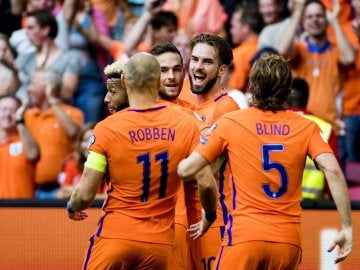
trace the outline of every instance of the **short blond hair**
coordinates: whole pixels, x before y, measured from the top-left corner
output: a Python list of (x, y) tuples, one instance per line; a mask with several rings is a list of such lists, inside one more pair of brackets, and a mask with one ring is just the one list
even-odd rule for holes
[(122, 73), (123, 75), (124, 70), (127, 60), (120, 60), (122, 61), (117, 61), (109, 65), (108, 65), (104, 68), (104, 72), (105, 74), (109, 79), (114, 78), (118, 78), (120, 79)]

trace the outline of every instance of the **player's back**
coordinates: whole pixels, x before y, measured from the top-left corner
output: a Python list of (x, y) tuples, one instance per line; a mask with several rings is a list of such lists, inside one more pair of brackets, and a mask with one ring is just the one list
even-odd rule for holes
[(230, 163), (234, 177), (235, 187), (232, 200), (236, 200), (236, 207), (230, 215), (228, 227), (228, 244), (247, 241), (258, 240), (290, 243), (300, 246), (300, 220), (301, 180), (307, 154), (313, 157), (325, 151), (331, 151), (328, 145), (324, 143), (319, 135), (320, 130), (315, 123), (303, 118), (294, 112), (282, 111), (275, 113), (268, 111), (266, 112), (253, 108), (229, 113), (222, 117), (222, 126), (231, 127), (231, 132), (225, 128), (220, 128), (219, 132), (226, 134), (227, 147)]
[(155, 107), (141, 110), (126, 109), (109, 117), (97, 125), (94, 131), (97, 141), (99, 136), (105, 139), (93, 144), (90, 149), (96, 152), (104, 153), (107, 158), (111, 187), (103, 208), (106, 213), (100, 222), (103, 222), (101, 235), (105, 237), (120, 238), (126, 239), (169, 244), (173, 233), (171, 229), (173, 225), (176, 195), (180, 181), (177, 175), (177, 166), (181, 159), (185, 158), (198, 142), (199, 132), (195, 120), (187, 114), (177, 109), (159, 104)]

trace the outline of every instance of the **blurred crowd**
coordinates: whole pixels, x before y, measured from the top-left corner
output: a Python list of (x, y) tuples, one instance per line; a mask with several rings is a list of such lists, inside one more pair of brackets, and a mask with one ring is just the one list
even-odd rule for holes
[[(357, 52), (360, 34), (360, 0), (165, 0), (7, 0), (0, 3), (0, 199), (27, 199), (68, 198), (79, 180), (87, 154), (87, 145), (95, 124), (109, 115), (105, 98), (107, 92), (105, 67), (115, 61), (123, 60), (139, 51), (149, 51), (153, 46), (163, 42), (171, 42), (180, 50), (186, 69), (191, 58), (187, 44), (191, 37), (203, 32), (213, 33), (225, 38), (233, 48), (234, 59), (223, 78), (223, 86), (242, 109), (248, 107), (247, 98), (248, 73), (254, 60), (264, 51), (286, 56), (292, 69), (294, 78), (292, 95), (289, 101), (289, 108), (302, 114), (310, 116), (318, 123), (345, 171), (349, 164), (360, 163), (360, 56)], [(319, 194), (310, 194), (306, 199), (328, 199), (326, 189), (322, 180)], [(105, 182), (103, 187), (99, 188), (99, 197), (104, 196)], [(186, 100), (189, 93), (183, 91), (179, 96)], [(307, 168), (315, 165), (307, 160)], [(357, 185), (349, 180), (349, 187)]]

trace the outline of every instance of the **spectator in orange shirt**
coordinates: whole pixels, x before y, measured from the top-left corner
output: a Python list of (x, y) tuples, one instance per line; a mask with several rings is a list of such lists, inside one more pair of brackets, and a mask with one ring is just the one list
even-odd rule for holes
[(14, 96), (8, 95), (0, 97), (0, 178), (0, 199), (30, 199), (34, 198), (35, 184), (35, 165), (39, 158), (40, 154), (38, 145), (26, 127), (24, 122), (23, 113), (27, 104), (25, 102), (22, 106), (20, 100)]
[[(198, 141), (199, 132), (195, 120), (182, 111), (156, 103), (158, 88), (160, 81), (160, 67), (155, 57), (147, 53), (138, 53), (131, 57), (125, 66), (124, 75), (121, 80), (128, 94), (130, 107), (108, 117), (96, 126), (90, 144), (90, 150), (80, 182), (75, 188), (67, 205), (69, 218), (76, 220), (84, 220), (87, 216), (86, 208), (90, 206), (95, 196), (98, 185), (103, 178), (106, 167), (109, 174), (111, 188), (103, 207), (104, 214), (101, 219), (96, 233), (91, 237), (84, 265), (84, 269), (104, 269), (112, 267), (127, 269), (167, 269), (168, 261), (174, 239), (174, 212), (176, 196), (180, 181), (176, 172), (178, 161), (187, 155)], [(202, 205), (206, 212), (200, 226), (206, 231), (216, 218), (216, 186), (209, 167), (202, 172), (201, 178), (197, 177)]]
[(61, 76), (55, 71), (48, 69), (41, 69), (34, 72), (32, 79), (28, 88), (28, 94), (33, 107), (25, 111), (25, 117), (26, 125), (39, 145), (41, 156), (36, 168), (36, 198), (42, 198), (44, 199), (57, 197), (58, 185), (57, 178), (64, 160), (72, 151), (75, 140), (80, 127), (83, 123), (83, 116), (81, 111), (77, 108), (62, 103), (60, 98), (61, 80)]
[[(179, 176), (186, 180), (191, 177), (205, 166), (213, 162), (218, 156), (227, 150), (234, 183), (232, 193), (235, 206), (229, 216), (229, 221), (226, 227), (226, 236), (219, 251), (214, 269), (228, 270), (271, 269), (298, 269), (301, 259), (301, 189), (302, 175), (305, 164), (305, 158), (309, 155), (324, 173), (338, 210), (342, 227), (328, 250), (329, 252), (338, 247), (339, 251), (334, 263), (342, 261), (351, 253), (353, 241), (353, 229), (350, 205), (345, 178), (337, 161), (329, 145), (322, 137), (321, 131), (317, 124), (287, 109), (287, 101), (291, 90), (292, 76), (287, 62), (282, 56), (265, 54), (252, 65), (250, 76), (250, 85), (249, 89), (252, 94), (251, 108), (228, 113), (218, 120), (204, 140), (189, 157), (181, 162), (178, 168)], [(194, 234), (202, 234), (202, 228), (194, 225), (190, 230)]]
[(227, 85), (231, 88), (240, 90), (244, 92), (247, 90), (248, 74), (250, 70), (250, 61), (255, 54), (257, 49), (258, 36), (263, 27), (263, 20), (260, 13), (253, 7), (244, 7), (240, 6), (234, 13), (231, 20), (231, 26), (230, 31), (233, 44), (236, 46), (233, 50), (234, 58), (233, 62), (234, 70)]
[[(284, 34), (278, 50), (280, 54), (284, 55), (290, 58), (290, 63), (295, 76), (305, 79), (309, 85), (309, 98), (307, 108), (312, 114), (333, 124), (334, 132), (339, 135), (339, 127), (337, 123), (337, 119), (339, 115), (336, 105), (336, 97), (342, 88), (340, 75), (342, 71), (341, 67), (346, 67), (352, 65), (355, 60), (355, 50), (345, 35), (339, 23), (338, 17), (340, 8), (338, 0), (334, 1), (334, 8), (332, 12), (328, 11), (320, 0), (310, 0), (305, 2), (304, 0), (295, 0), (295, 6), (292, 15), (291, 23)], [(303, 27), (307, 34), (305, 41), (294, 42), (296, 29), (302, 18)], [(337, 43), (335, 44), (330, 41), (327, 34), (327, 27), (330, 22), (336, 34)]]

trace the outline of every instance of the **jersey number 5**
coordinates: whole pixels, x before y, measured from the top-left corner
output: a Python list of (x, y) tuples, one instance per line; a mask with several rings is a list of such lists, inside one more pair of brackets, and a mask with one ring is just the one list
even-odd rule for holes
[(277, 170), (279, 172), (280, 178), (280, 185), (278, 189), (274, 191), (270, 188), (270, 184), (266, 183), (262, 184), (262, 189), (266, 196), (273, 199), (277, 199), (283, 196), (286, 192), (288, 188), (288, 176), (284, 166), (280, 163), (276, 162), (272, 162), (270, 159), (270, 152), (273, 151), (283, 151), (284, 149), (284, 145), (282, 144), (264, 144), (266, 145), (262, 145), (262, 163), (263, 161), (262, 167), (263, 171)]
[[(143, 181), (142, 192), (141, 199), (140, 197), (141, 202), (148, 202), (149, 193), (150, 191), (151, 169), (151, 158), (150, 153), (146, 153), (136, 157), (138, 165), (140, 163), (144, 164), (143, 165)], [(168, 151), (166, 151), (155, 154), (155, 161), (157, 162), (161, 162), (161, 167), (160, 186), (158, 194), (158, 198), (160, 199), (165, 197), (166, 193), (168, 173)]]

